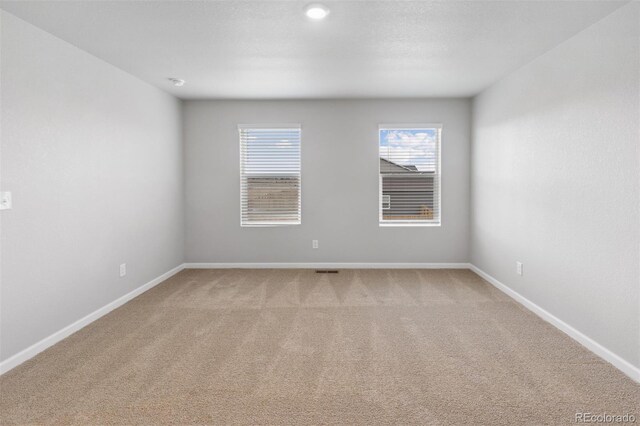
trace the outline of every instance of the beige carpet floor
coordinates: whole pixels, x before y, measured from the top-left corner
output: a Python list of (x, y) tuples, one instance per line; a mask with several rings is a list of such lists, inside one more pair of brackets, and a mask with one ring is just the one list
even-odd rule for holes
[(0, 413), (2, 424), (333, 424), (513, 425), (573, 424), (577, 412), (619, 414), (632, 413), (640, 423), (640, 387), (626, 376), (508, 298), (469, 270), (344, 270), (337, 274), (317, 274), (308, 270), (186, 270), (90, 325), (0, 378)]

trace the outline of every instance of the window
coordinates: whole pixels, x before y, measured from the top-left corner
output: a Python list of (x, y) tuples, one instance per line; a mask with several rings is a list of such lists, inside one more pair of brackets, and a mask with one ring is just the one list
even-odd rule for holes
[(263, 226), (296, 225), (301, 223), (301, 130), (300, 125), (269, 126), (265, 125), (239, 125), (240, 141), (241, 197), (241, 226)]
[(382, 198), (382, 209), (385, 210), (386, 210), (391, 208), (390, 203), (391, 203), (390, 199), (390, 195), (384, 195), (383, 193)]
[(379, 226), (401, 226), (440, 225), (440, 149), (441, 125), (379, 125)]

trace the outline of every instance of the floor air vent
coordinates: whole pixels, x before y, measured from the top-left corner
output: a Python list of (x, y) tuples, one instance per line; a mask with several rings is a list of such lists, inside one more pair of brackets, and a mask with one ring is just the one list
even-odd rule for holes
[(336, 270), (317, 270), (314, 272), (319, 273), (325, 273), (336, 274), (340, 271)]

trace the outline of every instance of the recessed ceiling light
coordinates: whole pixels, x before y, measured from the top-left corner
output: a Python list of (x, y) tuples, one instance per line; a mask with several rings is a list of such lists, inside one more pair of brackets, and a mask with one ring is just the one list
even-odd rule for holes
[(314, 3), (315, 4), (310, 4), (305, 7), (305, 13), (308, 18), (315, 20), (321, 20), (325, 18), (330, 12), (328, 7), (322, 4)]
[(173, 83), (174, 86), (179, 87), (183, 86), (185, 84), (185, 80), (174, 78), (169, 78), (168, 80)]

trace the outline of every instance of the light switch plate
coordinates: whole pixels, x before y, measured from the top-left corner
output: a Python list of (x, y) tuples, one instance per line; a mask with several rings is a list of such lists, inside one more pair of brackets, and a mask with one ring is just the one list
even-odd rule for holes
[(0, 210), (7, 210), (12, 208), (12, 201), (11, 192), (0, 192)]

